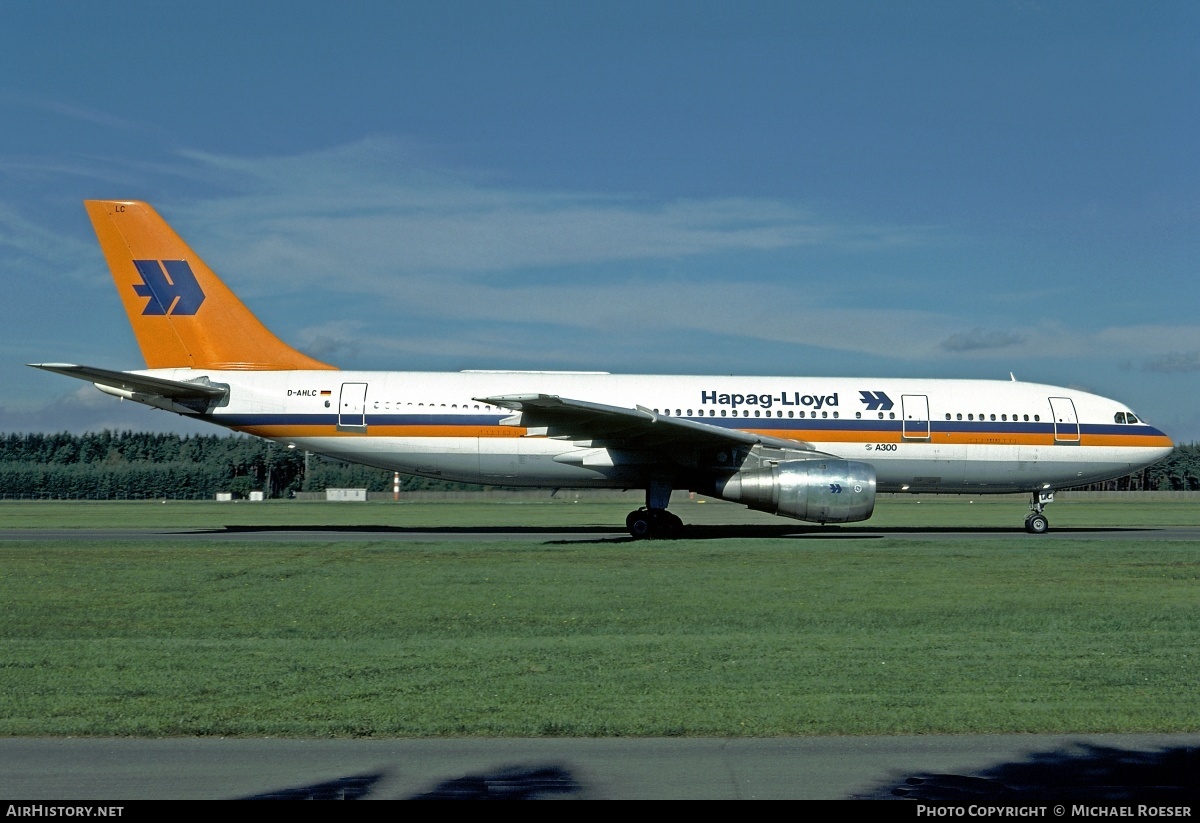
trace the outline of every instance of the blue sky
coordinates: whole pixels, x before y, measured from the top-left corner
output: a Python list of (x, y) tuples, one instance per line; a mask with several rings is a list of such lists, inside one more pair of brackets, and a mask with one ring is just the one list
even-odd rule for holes
[(88, 197), (149, 200), (280, 337), (343, 368), (438, 370), (509, 367), (647, 372), (1017, 378), (1087, 389), (1122, 400), (1180, 441), (1200, 440), (1200, 284), (1200, 4), (1090, 2), (442, 2), (7, 3), (0, 26), (0, 274), (9, 298), (0, 303), (0, 431), (124, 428), (203, 430), (22, 364), (53, 361), (132, 369), (143, 366), (80, 201)]

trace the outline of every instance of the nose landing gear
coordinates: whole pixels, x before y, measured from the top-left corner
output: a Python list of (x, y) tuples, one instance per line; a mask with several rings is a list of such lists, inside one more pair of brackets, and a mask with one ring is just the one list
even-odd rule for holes
[(1031, 511), (1025, 520), (1025, 530), (1031, 534), (1045, 534), (1049, 529), (1048, 520), (1044, 514), (1044, 506), (1054, 501), (1054, 493), (1051, 489), (1032, 493), (1030, 506)]

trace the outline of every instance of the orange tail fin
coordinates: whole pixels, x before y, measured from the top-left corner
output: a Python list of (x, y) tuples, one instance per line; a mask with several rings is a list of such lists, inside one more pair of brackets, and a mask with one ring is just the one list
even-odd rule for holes
[(136, 201), (85, 201), (86, 207), (148, 368), (190, 367), (200, 369), (263, 370), (334, 369), (288, 346), (268, 330), (148, 204)]

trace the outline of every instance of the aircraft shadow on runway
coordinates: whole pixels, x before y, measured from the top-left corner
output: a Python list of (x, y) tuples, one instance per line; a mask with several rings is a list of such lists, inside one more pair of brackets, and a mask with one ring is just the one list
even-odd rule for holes
[(901, 799), (944, 804), (991, 803), (1008, 804), (1097, 804), (1134, 803), (1177, 806), (1196, 804), (1200, 799), (1200, 751), (1189, 746), (1149, 752), (1080, 744), (1069, 749), (1030, 754), (1025, 760), (999, 764), (974, 774), (940, 774), (918, 773), (897, 781), (888, 781), (856, 799)]

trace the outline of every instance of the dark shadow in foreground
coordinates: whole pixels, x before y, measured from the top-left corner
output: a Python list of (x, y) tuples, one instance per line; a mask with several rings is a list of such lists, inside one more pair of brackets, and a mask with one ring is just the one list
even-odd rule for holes
[(865, 794), (857, 795), (857, 799), (903, 799), (942, 804), (992, 803), (1003, 804), (1137, 803), (1161, 805), (1193, 805), (1200, 801), (1200, 749), (1184, 747), (1148, 752), (1080, 744), (1069, 749), (1033, 754), (1023, 761), (1000, 764), (971, 775), (918, 773), (903, 779), (901, 783), (888, 782)]
[[(513, 767), (486, 774), (470, 775), (444, 781), (428, 791), (408, 798), (414, 800), (531, 800), (544, 799), (554, 796), (562, 798), (578, 797), (583, 789), (568, 769), (556, 766), (542, 766), (526, 768)], [(378, 773), (341, 778), (312, 785), (288, 788), (252, 796), (244, 799), (257, 800), (357, 800), (367, 798), (384, 775)]]
[(383, 777), (382, 773), (346, 777), (311, 785), (283, 789), (243, 798), (250, 800), (357, 800), (365, 798)]
[(442, 782), (431, 791), (413, 796), (413, 800), (530, 800), (543, 799), (552, 795), (563, 797), (577, 796), (582, 788), (567, 769), (554, 766), (545, 766), (525, 769), (519, 768), (505, 769), (492, 774), (467, 776)]

